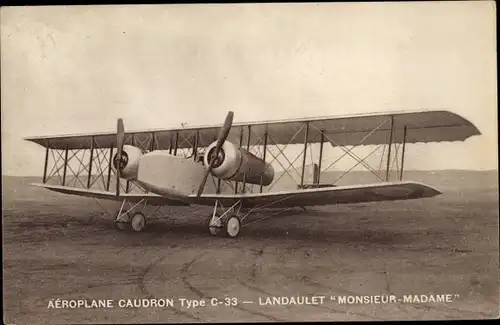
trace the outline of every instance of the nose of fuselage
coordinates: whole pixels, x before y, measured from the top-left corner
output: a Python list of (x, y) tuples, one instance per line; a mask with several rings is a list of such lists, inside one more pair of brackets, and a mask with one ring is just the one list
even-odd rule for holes
[(187, 196), (196, 192), (204, 176), (205, 168), (202, 164), (191, 159), (187, 159), (183, 157), (171, 155), (167, 151), (161, 150), (157, 150), (145, 154), (140, 158), (138, 171), (137, 180), (154, 192), (163, 196), (176, 197), (183, 196)]

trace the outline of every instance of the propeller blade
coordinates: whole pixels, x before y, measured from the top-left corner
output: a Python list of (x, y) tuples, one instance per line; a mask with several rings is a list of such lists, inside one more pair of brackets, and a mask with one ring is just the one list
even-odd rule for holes
[(197, 197), (199, 198), (203, 192), (204, 187), (208, 178), (209, 174), (210, 173), (212, 168), (210, 167), (209, 167), (206, 172), (204, 176), (203, 180), (199, 188), (197, 193)]
[(213, 155), (214, 159), (210, 159), (210, 163), (205, 173), (202, 183), (201, 183), (197, 193), (197, 197), (200, 197), (204, 189), (206, 182), (211, 171), (214, 163), (219, 154), (222, 147), (227, 138), (232, 126), (234, 115), (233, 111), (229, 111), (226, 117), (223, 125), (221, 128), (215, 149)]
[(124, 143), (124, 133), (125, 133), (123, 120), (120, 117), (117, 121), (117, 132), (116, 139), (117, 153), (115, 157), (116, 159), (116, 196), (119, 197), (120, 193), (120, 164), (122, 159), (122, 155)]
[(233, 122), (234, 114), (232, 111), (229, 111), (226, 117), (223, 125), (220, 131), (219, 135), (216, 149), (219, 149), (216, 151), (219, 151), (226, 140), (230, 131)]
[(123, 148), (124, 137), (124, 133), (125, 133), (123, 120), (120, 117), (117, 121), (117, 147), (122, 148)]

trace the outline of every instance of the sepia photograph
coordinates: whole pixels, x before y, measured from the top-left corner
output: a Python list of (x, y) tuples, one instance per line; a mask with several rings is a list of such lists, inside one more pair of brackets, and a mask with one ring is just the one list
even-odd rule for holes
[(3, 318), (5, 324), (74, 324), (440, 320), (489, 319), (499, 318), (499, 230), (496, 5), (493, 1), (262, 3), (41, 6), (1, 7), (0, 16), (2, 188)]

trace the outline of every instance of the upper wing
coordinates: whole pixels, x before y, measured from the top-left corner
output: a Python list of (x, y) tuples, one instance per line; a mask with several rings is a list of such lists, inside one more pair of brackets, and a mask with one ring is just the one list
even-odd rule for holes
[(127, 193), (121, 194), (117, 198), (115, 192), (104, 191), (100, 190), (88, 189), (45, 184), (33, 183), (32, 186), (42, 187), (60, 193), (94, 198), (99, 199), (104, 199), (120, 201), (126, 199), (131, 202), (137, 202), (146, 198), (149, 205), (174, 206), (189, 206), (189, 204), (181, 201), (169, 199), (152, 193), (140, 193), (142, 194)]
[(400, 182), (388, 182), (364, 185), (354, 185), (287, 191), (283, 191), (271, 193), (240, 194), (230, 195), (220, 194), (216, 195), (206, 194), (197, 199), (195, 195), (190, 195), (188, 202), (192, 204), (207, 205), (212, 205), (217, 200), (227, 207), (234, 204), (241, 199), (244, 207), (279, 207), (310, 206), (336, 204), (354, 203), (380, 201), (390, 201), (422, 198), (435, 196), (440, 194), (440, 191), (427, 185), (416, 182), (408, 181)]
[[(245, 144), (254, 145), (262, 144), (266, 133), (269, 138), (269, 145), (282, 144), (304, 143), (304, 136), (296, 136), (307, 124), (309, 129), (307, 141), (310, 143), (319, 142), (318, 132), (323, 131), (334, 145), (357, 145), (384, 144), (388, 142), (387, 133), (394, 124), (393, 143), (401, 143), (403, 139), (403, 128), (407, 130), (406, 143), (449, 141), (462, 141), (471, 136), (480, 134), (479, 130), (468, 120), (452, 112), (441, 110), (435, 111), (395, 112), (309, 118), (241, 123), (234, 123), (227, 140), (238, 144), (242, 138)], [(194, 137), (198, 138), (197, 147), (205, 147), (216, 141), (221, 125), (214, 125), (177, 129), (169, 129), (130, 131), (126, 133), (125, 144), (135, 145), (144, 149), (155, 150), (165, 150), (175, 146), (179, 149), (192, 147)], [(53, 149), (90, 149), (93, 145), (102, 148), (115, 146), (116, 136), (115, 132), (89, 134), (31, 137), (25, 139)]]

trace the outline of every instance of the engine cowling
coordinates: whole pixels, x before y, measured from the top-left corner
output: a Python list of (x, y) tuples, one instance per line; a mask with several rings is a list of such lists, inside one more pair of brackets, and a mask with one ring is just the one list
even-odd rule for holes
[(216, 146), (216, 142), (212, 143), (207, 149), (204, 159), (205, 166), (209, 166), (212, 159), (216, 159), (211, 172), (216, 177), (227, 180), (240, 181), (244, 181), (250, 184), (261, 184), (261, 179), (264, 186), (270, 185), (272, 183), (274, 176), (274, 170), (272, 166), (246, 150), (226, 140), (216, 158), (213, 154)]
[(129, 180), (133, 180), (137, 179), (139, 163), (139, 160), (143, 153), (141, 149), (137, 147), (129, 145), (124, 145), (121, 160), (119, 163), (118, 160), (117, 154), (114, 155), (112, 163), (112, 168), (115, 173), (119, 165), (120, 171), (120, 175), (121, 177)]

